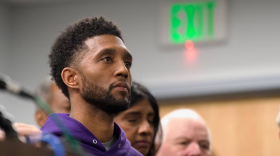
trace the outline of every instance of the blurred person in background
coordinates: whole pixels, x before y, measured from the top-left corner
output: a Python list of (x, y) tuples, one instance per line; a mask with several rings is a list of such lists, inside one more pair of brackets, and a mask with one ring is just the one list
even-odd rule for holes
[[(35, 96), (39, 97), (42, 100), (47, 104), (49, 105), (53, 113), (70, 113), (71, 107), (70, 101), (67, 98), (58, 87), (54, 81), (52, 81), (50, 76), (49, 76), (36, 88), (35, 92)], [(43, 126), (47, 119), (48, 115), (41, 107), (37, 106), (36, 105), (35, 119), (38, 125), (41, 127)]]
[(199, 114), (192, 110), (188, 109), (178, 109), (166, 115), (161, 119), (162, 131), (163, 133), (162, 144), (156, 156), (211, 156), (211, 136), (210, 131), (205, 122)]
[(160, 121), (158, 104), (156, 100), (150, 92), (143, 86), (138, 83), (133, 82), (131, 89), (131, 100), (130, 107), (128, 110), (121, 112), (117, 114), (114, 120), (125, 132), (129, 141), (130, 141), (132, 146), (137, 150), (144, 156), (151, 156), (155, 155), (156, 151), (155, 146), (155, 138), (160, 128)]
[[(54, 81), (52, 81), (50, 76), (49, 75), (46, 79), (41, 82), (35, 90), (35, 96), (38, 97), (47, 104), (49, 105), (53, 113), (70, 113), (71, 107), (70, 102), (67, 98), (58, 87)], [(41, 133), (41, 131), (35, 126), (22, 123), (14, 123), (13, 126), (16, 130), (20, 137), (24, 136), (29, 135), (36, 138), (36, 137), (40, 137)], [(46, 121), (48, 116), (48, 113), (47, 113), (40, 107), (36, 105), (36, 109), (34, 118), (39, 127), (42, 127)], [(4, 140), (4, 132), (0, 130), (0, 140)]]

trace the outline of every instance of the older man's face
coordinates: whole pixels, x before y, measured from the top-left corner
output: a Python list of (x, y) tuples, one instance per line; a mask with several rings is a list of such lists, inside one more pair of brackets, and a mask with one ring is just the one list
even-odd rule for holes
[(209, 156), (211, 155), (210, 146), (211, 145), (209, 133), (205, 124), (202, 122), (198, 120), (194, 119), (171, 119), (167, 127), (169, 128), (163, 132), (165, 133), (166, 132), (162, 145), (157, 155), (158, 156)]

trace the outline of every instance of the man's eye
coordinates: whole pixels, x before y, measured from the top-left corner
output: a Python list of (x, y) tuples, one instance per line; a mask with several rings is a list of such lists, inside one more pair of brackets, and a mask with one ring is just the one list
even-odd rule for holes
[(189, 143), (187, 142), (181, 142), (178, 144), (183, 145), (187, 145)]
[(207, 149), (208, 150), (209, 149), (209, 145), (200, 145), (202, 149)]
[(101, 60), (108, 62), (112, 62), (113, 61), (111, 57), (106, 57)]
[(125, 66), (128, 68), (130, 68), (132, 64), (130, 63), (132, 62), (125, 62)]
[(190, 141), (185, 140), (184, 142), (183, 140), (176, 143), (179, 145), (186, 146), (191, 143), (190, 142)]

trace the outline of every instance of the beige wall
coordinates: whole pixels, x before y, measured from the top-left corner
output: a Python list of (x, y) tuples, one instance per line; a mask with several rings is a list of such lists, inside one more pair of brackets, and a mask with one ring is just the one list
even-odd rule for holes
[(160, 108), (160, 117), (175, 109), (182, 108), (190, 108), (196, 110), (206, 121), (212, 131), (213, 143), (213, 148), (217, 156), (280, 156), (280, 145), (278, 137), (278, 129), (275, 121), (280, 105), (280, 97), (267, 97), (265, 98), (256, 98), (221, 100), (216, 100), (197, 102), (175, 102), (161, 103)]

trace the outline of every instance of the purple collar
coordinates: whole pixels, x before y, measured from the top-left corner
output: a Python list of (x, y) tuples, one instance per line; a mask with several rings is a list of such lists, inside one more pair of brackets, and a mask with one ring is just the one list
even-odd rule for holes
[(126, 135), (124, 131), (115, 123), (114, 124), (114, 134), (118, 139), (116, 143), (107, 151), (101, 142), (82, 124), (76, 120), (70, 117), (69, 118), (69, 114), (59, 113), (50, 114), (44, 126), (40, 129), (43, 131), (52, 133), (57, 136), (62, 136), (63, 134), (60, 129), (53, 120), (51, 116), (57, 115), (64, 124), (69, 130), (70, 132), (80, 144), (86, 152), (94, 155), (101, 156), (105, 155), (112, 156), (110, 155), (119, 156), (142, 156), (141, 154), (132, 147), (131, 146), (130, 142), (126, 139)]

